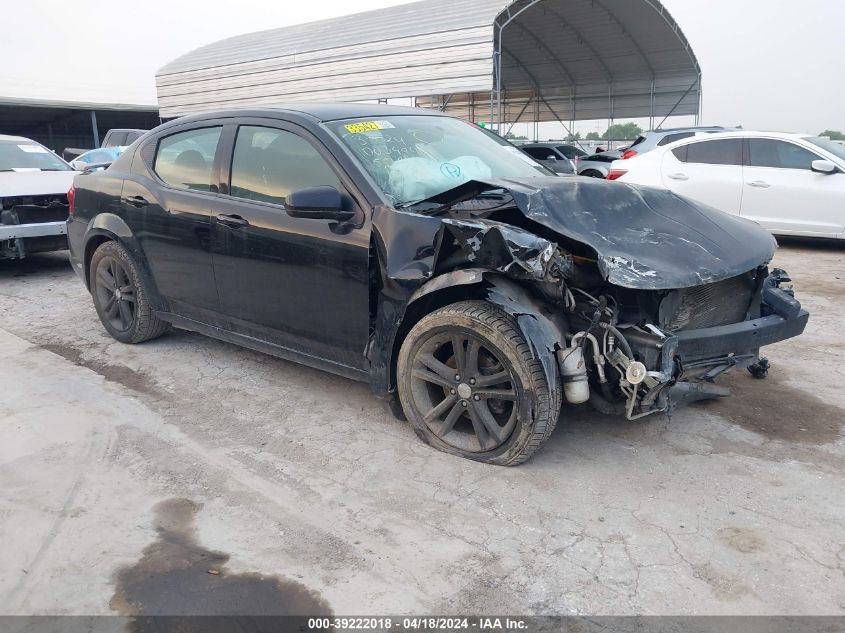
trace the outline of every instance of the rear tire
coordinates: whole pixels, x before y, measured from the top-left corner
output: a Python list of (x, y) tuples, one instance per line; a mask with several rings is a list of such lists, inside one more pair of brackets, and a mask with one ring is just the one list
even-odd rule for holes
[(591, 170), (587, 169), (579, 175), (587, 177), (602, 179), (606, 179), (606, 176), (600, 172), (596, 170)]
[(441, 308), (420, 320), (411, 330), (403, 343), (398, 357), (397, 374), (399, 396), (405, 413), (416, 434), (426, 443), (439, 450), (486, 463), (509, 466), (520, 464), (533, 455), (548, 439), (556, 424), (560, 409), (559, 398), (553, 401), (545, 375), (514, 319), (497, 307), (484, 301), (466, 301)]
[(95, 251), (89, 265), (89, 285), (95, 308), (104, 327), (111, 336), (122, 343), (135, 344), (159, 337), (169, 329), (169, 324), (155, 316), (149, 301), (149, 292), (132, 257), (124, 246), (114, 241), (103, 242)]

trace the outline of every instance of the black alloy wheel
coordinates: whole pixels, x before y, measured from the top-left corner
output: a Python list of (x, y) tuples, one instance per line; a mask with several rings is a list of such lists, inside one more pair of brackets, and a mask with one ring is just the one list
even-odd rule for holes
[(541, 366), (515, 320), (497, 306), (480, 300), (470, 300), (446, 306), (425, 316), (412, 328), (403, 341), (397, 361), (397, 387), (399, 399), (409, 422), (420, 439), (439, 450), (482, 462), (511, 466), (524, 462), (545, 443), (555, 426), (560, 409), (560, 390), (558, 384), (551, 387)]
[(126, 268), (114, 256), (106, 256), (99, 260), (95, 274), (95, 287), (96, 299), (102, 310), (103, 316), (114, 329), (119, 332), (129, 332), (135, 320), (136, 304), (135, 290)]
[(131, 344), (139, 343), (160, 336), (169, 329), (169, 324), (157, 317), (149, 300), (150, 295), (133, 257), (122, 244), (112, 241), (107, 241), (99, 245), (94, 252), (89, 263), (89, 286), (97, 313), (104, 327), (111, 336), (121, 342)]
[(415, 406), (423, 413), (423, 420), (433, 434), (445, 443), (460, 450), (478, 453), (492, 451), (505, 443), (516, 426), (518, 397), (511, 371), (497, 354), (486, 347), (480, 339), (467, 331), (433, 333), (414, 356), (412, 375), (412, 392)]

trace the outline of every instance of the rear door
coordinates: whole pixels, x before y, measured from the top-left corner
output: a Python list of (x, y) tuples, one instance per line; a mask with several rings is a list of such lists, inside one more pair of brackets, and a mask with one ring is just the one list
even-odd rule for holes
[(770, 138), (750, 138), (746, 140), (742, 216), (757, 222), (770, 231), (781, 234), (833, 237), (845, 231), (845, 174), (817, 174), (811, 170), (812, 162), (823, 158), (807, 148), (786, 140)]
[(672, 191), (734, 215), (740, 213), (743, 190), (742, 142), (739, 138), (694, 141), (665, 152), (661, 168), (661, 176), (663, 185)]
[[(369, 335), (369, 218), (365, 217), (362, 200), (349, 180), (319, 141), (297, 126), (276, 120), (243, 120), (234, 132), (234, 141), (223, 182), (228, 186), (227, 207), (212, 221), (215, 247), (214, 268), (222, 312), (229, 321), (233, 330), (315, 357), (358, 369), (364, 369), (364, 351)], [(352, 223), (290, 217), (284, 207), (285, 196), (299, 189), (330, 185), (340, 190), (349, 208), (359, 211)]]
[(215, 323), (218, 306), (217, 291), (213, 276), (211, 252), (211, 217), (219, 204), (215, 174), (221, 135), (224, 126), (205, 123), (153, 139), (135, 155), (135, 161), (144, 161), (143, 165), (133, 166), (131, 177), (125, 180), (121, 199), (122, 211), (140, 244), (159, 290), (175, 314), (208, 323)]

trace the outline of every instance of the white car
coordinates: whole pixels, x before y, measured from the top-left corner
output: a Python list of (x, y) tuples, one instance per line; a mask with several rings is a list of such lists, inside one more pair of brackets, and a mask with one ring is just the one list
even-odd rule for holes
[(608, 179), (668, 189), (726, 212), (750, 219), (777, 235), (845, 238), (845, 148), (826, 139), (796, 134), (737, 131), (726, 133), (701, 135), (673, 143), (636, 157), (613, 162)]
[(67, 249), (66, 226), (69, 211), (67, 194), (77, 173), (71, 166), (41, 144), (23, 137), (0, 135), (0, 259), (21, 259), (30, 253)]

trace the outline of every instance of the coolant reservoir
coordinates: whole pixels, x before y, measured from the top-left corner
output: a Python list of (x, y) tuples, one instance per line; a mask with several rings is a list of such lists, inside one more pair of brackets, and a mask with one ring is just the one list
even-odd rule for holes
[(587, 371), (582, 349), (576, 346), (559, 352), (559, 361), (565, 398), (572, 404), (581, 404), (589, 401), (590, 393)]

